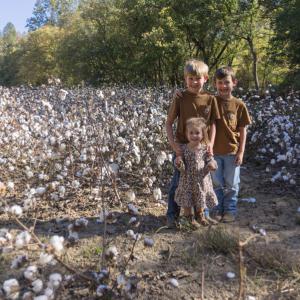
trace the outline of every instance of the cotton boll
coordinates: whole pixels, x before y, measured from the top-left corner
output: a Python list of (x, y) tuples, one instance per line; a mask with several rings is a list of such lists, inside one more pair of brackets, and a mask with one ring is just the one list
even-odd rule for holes
[(138, 215), (138, 208), (137, 208), (131, 203), (129, 204), (128, 205), (128, 209), (129, 213), (133, 214), (134, 215)]
[(38, 270), (36, 266), (34, 265), (32, 266), (27, 267), (23, 274), (25, 278), (31, 281), (34, 281), (36, 278)]
[(46, 192), (46, 188), (41, 186), (41, 187), (36, 188), (35, 192), (36, 194), (41, 196), (42, 195)]
[(22, 206), (17, 205), (13, 205), (13, 206), (9, 208), (9, 212), (13, 215), (17, 217), (20, 217), (22, 215), (23, 211), (21, 207)]
[(16, 236), (15, 245), (17, 249), (20, 249), (27, 245), (30, 241), (31, 240), (31, 236), (27, 231), (23, 231), (25, 232), (22, 232)]
[(22, 300), (33, 300), (37, 298), (35, 297), (34, 299), (34, 295), (32, 291), (28, 291), (24, 293), (22, 297)]
[(130, 202), (134, 202), (136, 198), (134, 191), (130, 190), (126, 192), (125, 195), (128, 201)]
[(173, 278), (172, 278), (170, 279), (169, 279), (168, 283), (174, 287), (178, 288), (179, 287), (179, 283), (177, 279)]
[(48, 287), (53, 289), (53, 290), (57, 289), (60, 285), (62, 281), (62, 275), (58, 273), (52, 273), (49, 277)]
[(53, 255), (46, 253), (41, 253), (39, 259), (39, 264), (44, 265), (51, 263), (51, 262), (53, 259)]
[(67, 95), (68, 95), (68, 92), (66, 90), (62, 89), (59, 91), (59, 96), (60, 100), (64, 101), (65, 100)]
[(57, 254), (59, 254), (63, 251), (64, 247), (63, 245), (64, 239), (63, 237), (55, 235), (51, 237), (50, 242), (51, 245), (54, 249)]
[(107, 259), (116, 260), (116, 259), (118, 255), (118, 251), (116, 247), (114, 246), (110, 246), (105, 252), (105, 256)]
[(156, 201), (158, 201), (162, 199), (162, 195), (161, 190), (160, 188), (155, 188), (153, 191), (153, 196)]
[(54, 292), (53, 288), (49, 287), (47, 287), (44, 291), (44, 295), (47, 296), (48, 300), (53, 300), (55, 295), (54, 296)]
[(17, 256), (12, 262), (11, 265), (11, 269), (17, 269), (23, 266), (28, 260), (28, 256), (26, 255), (21, 255)]
[(3, 285), (3, 289), (7, 298), (10, 299), (15, 300), (13, 299), (18, 299), (19, 295), (19, 292), (20, 288), (19, 284), (17, 280), (13, 278), (14, 279), (11, 279), (4, 281)]
[(14, 187), (14, 182), (10, 181), (9, 181), (6, 186), (7, 186), (7, 188), (11, 193), (13, 191), (15, 186)]

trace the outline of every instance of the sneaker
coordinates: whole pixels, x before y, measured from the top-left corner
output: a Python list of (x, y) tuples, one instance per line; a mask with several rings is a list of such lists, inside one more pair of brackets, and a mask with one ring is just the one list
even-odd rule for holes
[(177, 222), (175, 218), (167, 218), (167, 223), (166, 225), (168, 229), (173, 229), (177, 228)]
[(227, 212), (228, 213), (224, 213), (224, 215), (222, 219), (222, 222), (226, 223), (230, 223), (235, 221), (235, 215), (231, 213)]
[(217, 211), (215, 212), (210, 213), (210, 219), (211, 219), (219, 223), (220, 222), (221, 222), (223, 218), (223, 214), (220, 212)]
[(208, 221), (210, 225), (217, 225), (220, 221), (222, 218), (222, 216), (221, 215), (217, 216), (221, 218), (219, 220), (211, 217), (210, 216), (206, 216), (206, 220)]

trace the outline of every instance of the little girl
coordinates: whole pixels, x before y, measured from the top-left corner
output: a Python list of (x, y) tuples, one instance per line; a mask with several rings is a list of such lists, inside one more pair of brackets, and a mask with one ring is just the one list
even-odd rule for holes
[[(212, 208), (218, 204), (216, 196), (214, 192), (211, 177), (209, 172), (217, 169), (217, 165), (214, 159), (207, 154), (207, 145), (208, 139), (205, 121), (203, 118), (189, 118), (186, 123), (186, 134), (188, 142), (189, 143), (181, 145), (183, 154), (183, 156), (177, 156), (175, 160), (175, 166), (181, 171), (178, 187), (175, 194), (175, 202), (184, 209), (184, 219), (194, 227), (198, 228), (200, 224), (205, 226), (209, 224), (208, 219), (205, 217), (204, 212), (205, 208)], [(195, 218), (193, 217), (192, 212), (193, 206), (195, 211)]]

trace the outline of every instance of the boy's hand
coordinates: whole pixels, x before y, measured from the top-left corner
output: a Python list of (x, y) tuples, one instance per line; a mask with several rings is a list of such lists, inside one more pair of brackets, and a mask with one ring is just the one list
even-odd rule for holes
[(211, 156), (213, 156), (213, 144), (212, 143), (208, 143), (207, 146), (207, 150), (209, 158)]
[(173, 98), (179, 97), (180, 98), (184, 97), (183, 96), (182, 92), (180, 90), (176, 90), (174, 93)]
[(239, 166), (243, 163), (243, 157), (244, 153), (242, 152), (238, 152), (236, 155), (235, 159), (235, 163), (238, 167)]

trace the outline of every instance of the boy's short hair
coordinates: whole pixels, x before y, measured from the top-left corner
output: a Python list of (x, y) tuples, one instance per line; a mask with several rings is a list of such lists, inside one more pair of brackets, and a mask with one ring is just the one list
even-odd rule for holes
[(208, 135), (206, 122), (204, 118), (200, 117), (192, 117), (194, 118), (189, 118), (186, 122), (186, 131), (190, 128), (192, 127), (199, 128), (202, 130), (203, 136), (203, 142), (206, 144), (208, 144), (209, 140)]
[(192, 59), (187, 61), (186, 61), (184, 69), (184, 76), (186, 77), (187, 75), (198, 76), (208, 76), (209, 67), (202, 61)]
[(216, 81), (216, 79), (222, 79), (228, 76), (231, 76), (232, 80), (235, 80), (236, 78), (234, 70), (229, 66), (224, 66), (226, 67), (222, 67), (216, 70), (214, 77), (214, 81)]

